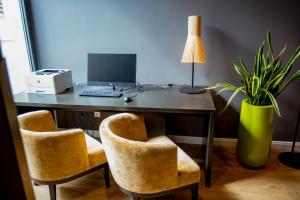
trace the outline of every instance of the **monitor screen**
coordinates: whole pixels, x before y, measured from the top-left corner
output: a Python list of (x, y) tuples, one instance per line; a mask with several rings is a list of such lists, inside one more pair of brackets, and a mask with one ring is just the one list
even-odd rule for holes
[(88, 84), (100, 82), (105, 83), (134, 83), (135, 85), (136, 79), (136, 54), (88, 54)]

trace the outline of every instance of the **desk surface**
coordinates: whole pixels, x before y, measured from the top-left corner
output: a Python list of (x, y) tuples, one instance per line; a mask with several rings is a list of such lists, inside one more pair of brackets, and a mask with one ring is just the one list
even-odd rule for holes
[[(14, 101), (17, 106), (27, 106), (53, 108), (60, 109), (58, 108), (67, 109), (74, 109), (86, 111), (95, 110), (120, 111), (164, 112), (185, 113), (193, 113), (198, 114), (203, 113), (211, 113), (215, 111), (215, 108), (211, 94), (209, 91), (201, 94), (185, 94), (179, 92), (179, 86), (174, 86), (163, 89), (157, 86), (155, 87), (145, 87), (145, 92), (139, 92), (132, 102), (126, 103), (123, 100), (124, 95), (120, 98), (102, 97), (85, 97), (79, 96), (80, 92), (87, 89), (95, 89), (94, 87), (82, 86), (77, 86), (62, 93), (55, 95), (33, 94), (28, 94), (24, 92), (14, 95)], [(133, 94), (126, 94), (129, 96)]]

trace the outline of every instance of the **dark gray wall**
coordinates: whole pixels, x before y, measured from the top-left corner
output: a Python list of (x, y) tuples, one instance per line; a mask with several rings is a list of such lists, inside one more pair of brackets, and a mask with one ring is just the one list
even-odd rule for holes
[[(189, 84), (191, 79), (191, 65), (181, 65), (180, 61), (185, 43), (187, 32), (187, 16), (192, 15), (202, 15), (202, 32), (208, 63), (196, 66), (195, 77), (196, 84), (205, 85), (212, 85), (218, 82), (224, 82), (239, 83), (239, 79), (234, 74), (231, 66), (237, 57), (244, 57), (250, 66), (254, 54), (264, 37), (267, 31), (271, 32), (275, 49), (279, 51), (286, 41), (288, 45), (288, 56), (300, 43), (300, 13), (296, 1), (248, 0), (240, 1), (234, 0), (101, 0), (32, 0), (32, 10), (39, 64), (43, 68), (48, 67), (53, 68), (58, 67), (69, 68), (73, 69), (73, 79), (78, 82), (86, 81), (87, 53), (137, 53), (137, 80), (143, 83), (154, 83), (161, 84), (166, 83)], [(298, 80), (278, 98), (283, 117), (276, 121), (274, 140), (290, 140), (293, 133), (300, 97)], [(234, 101), (232, 109), (218, 116), (217, 123), (217, 135), (221, 137), (235, 137), (241, 96)], [(222, 108), (224, 101), (228, 99), (228, 94), (224, 94), (223, 98), (214, 98), (218, 108)]]

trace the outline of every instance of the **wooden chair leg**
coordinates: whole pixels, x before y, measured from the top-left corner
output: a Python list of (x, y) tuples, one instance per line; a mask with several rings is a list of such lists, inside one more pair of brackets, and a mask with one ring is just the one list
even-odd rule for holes
[(109, 170), (109, 167), (107, 163), (104, 167), (104, 173), (103, 171), (104, 175), (103, 173), (105, 180), (106, 188), (109, 188), (110, 186)]
[(197, 184), (199, 183), (195, 184), (192, 186), (191, 191), (192, 200), (198, 200), (198, 188), (199, 184)]
[(50, 199), (52, 200), (56, 200), (56, 185), (49, 185)]

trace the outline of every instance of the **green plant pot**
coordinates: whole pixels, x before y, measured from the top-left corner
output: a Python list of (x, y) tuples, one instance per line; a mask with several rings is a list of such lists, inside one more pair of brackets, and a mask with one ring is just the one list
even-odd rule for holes
[(253, 168), (258, 168), (263, 167), (266, 163), (269, 157), (271, 148), (272, 140), (272, 135), (274, 124), (274, 118), (275, 112), (273, 106), (257, 106), (246, 103), (246, 98), (242, 102), (240, 117), (239, 133), (238, 138), (237, 149), (237, 153), (239, 160), (241, 164)]

